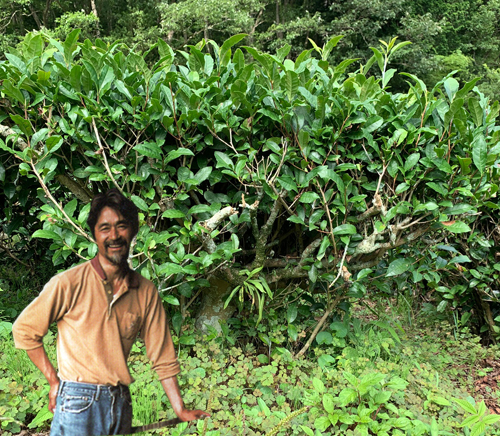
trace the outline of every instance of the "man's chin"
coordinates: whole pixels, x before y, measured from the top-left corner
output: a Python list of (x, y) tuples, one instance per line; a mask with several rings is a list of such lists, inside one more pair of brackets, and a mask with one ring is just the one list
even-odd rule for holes
[(128, 256), (118, 255), (106, 255), (106, 259), (111, 263), (116, 266), (124, 267), (125, 266), (129, 267), (128, 266), (127, 259), (128, 261)]

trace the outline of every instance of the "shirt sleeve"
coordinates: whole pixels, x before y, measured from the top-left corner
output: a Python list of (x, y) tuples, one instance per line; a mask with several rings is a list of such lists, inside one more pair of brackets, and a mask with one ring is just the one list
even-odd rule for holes
[(172, 377), (176, 375), (180, 372), (180, 368), (171, 336), (166, 313), (156, 287), (150, 288), (151, 296), (150, 303), (147, 308), (143, 325), (141, 330), (140, 337), (145, 341), (147, 355), (151, 363), (152, 367), (158, 374), (160, 380)]
[(43, 346), (43, 338), (47, 333), (50, 325), (62, 317), (66, 310), (65, 289), (59, 276), (55, 276), (47, 283), (40, 294), (24, 309), (15, 322), (12, 331), (16, 348), (27, 350), (35, 349)]

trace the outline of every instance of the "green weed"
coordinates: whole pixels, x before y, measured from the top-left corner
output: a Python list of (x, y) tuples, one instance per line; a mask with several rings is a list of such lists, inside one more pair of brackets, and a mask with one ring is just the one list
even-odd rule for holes
[[(463, 333), (460, 343), (451, 335), (433, 336), (431, 332), (421, 331), (419, 337), (385, 321), (365, 324), (349, 317), (330, 323), (311, 349), (308, 358), (297, 359), (293, 357), (294, 343), (285, 336), (281, 338), (279, 329), (272, 331), (275, 321), (265, 318), (255, 330), (253, 341), (245, 342), (238, 330), (233, 328), (229, 336), (203, 337), (188, 328), (181, 333), (194, 336), (194, 345), (181, 344), (176, 336), (182, 370), (179, 381), (186, 407), (210, 410), (211, 418), (195, 423), (184, 423), (175, 428), (160, 430), (148, 434), (216, 436), (243, 435), (247, 436), (352, 435), (470, 435), (484, 424), (489, 435), (498, 432), (498, 425), (477, 406), (474, 413), (455, 406), (471, 394), (470, 385), (460, 382), (452, 366), (456, 358), (462, 366), (492, 353), (484, 349), (473, 336)], [(11, 339), (5, 336), (0, 345), (0, 410), (2, 434), (18, 433), (29, 425), (37, 430), (46, 430), (51, 418), (46, 412), (48, 386), (40, 373), (21, 351), (15, 350)], [(143, 344), (137, 341), (128, 362), (135, 381), (131, 387), (134, 403), (134, 426), (174, 417), (168, 399), (148, 361)], [(49, 334), (45, 345), (51, 359), (55, 358), (54, 336)], [(259, 338), (259, 333), (275, 339), (271, 347)], [(306, 325), (293, 320), (299, 330), (307, 329)]]

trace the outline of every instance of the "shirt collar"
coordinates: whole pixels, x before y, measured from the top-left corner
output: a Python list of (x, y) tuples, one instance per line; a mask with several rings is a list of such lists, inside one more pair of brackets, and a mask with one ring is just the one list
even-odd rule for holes
[[(105, 273), (100, 263), (97, 255), (90, 261), (92, 266), (101, 279), (102, 280), (106, 280), (107, 278)], [(132, 270), (129, 270), (128, 279), (128, 287), (131, 288), (137, 288), (139, 285), (139, 280), (138, 276), (136, 272)]]

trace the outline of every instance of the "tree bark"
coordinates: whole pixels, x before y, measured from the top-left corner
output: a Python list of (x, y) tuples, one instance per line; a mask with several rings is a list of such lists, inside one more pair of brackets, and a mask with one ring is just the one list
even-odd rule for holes
[(64, 174), (60, 174), (55, 177), (57, 181), (68, 189), (81, 201), (85, 203), (89, 203), (92, 199), (92, 193), (85, 187), (81, 185), (77, 182), (68, 176)]
[(29, 5), (29, 6), (31, 14), (33, 17), (39, 29), (43, 28), (42, 27), (42, 24), (39, 18), (37, 13), (32, 4)]
[(49, 18), (50, 8), (53, 1), (54, 0), (47, 0), (46, 3), (46, 5), (43, 14), (43, 24), (45, 28), (48, 28), (49, 26), (49, 22), (48, 24)]
[[(95, 0), (90, 0), (91, 2), (92, 13), (94, 14), (97, 19), (99, 19), (99, 18), (96, 6)], [(97, 37), (100, 37), (100, 33), (99, 26), (97, 28)]]
[[(276, 25), (279, 26), (280, 22), (280, 5), (279, 1), (281, 0), (276, 0)], [(283, 33), (282, 31), (278, 31), (277, 34), (278, 39), (283, 39)]]
[(232, 286), (227, 281), (213, 276), (210, 280), (210, 287), (205, 289), (203, 292), (201, 304), (200, 308), (196, 317), (196, 321), (195, 325), (197, 329), (206, 334), (208, 330), (207, 326), (211, 326), (221, 333), (220, 321), (226, 321), (231, 317), (235, 310), (235, 306), (231, 303), (224, 309), (224, 297), (228, 292)]

